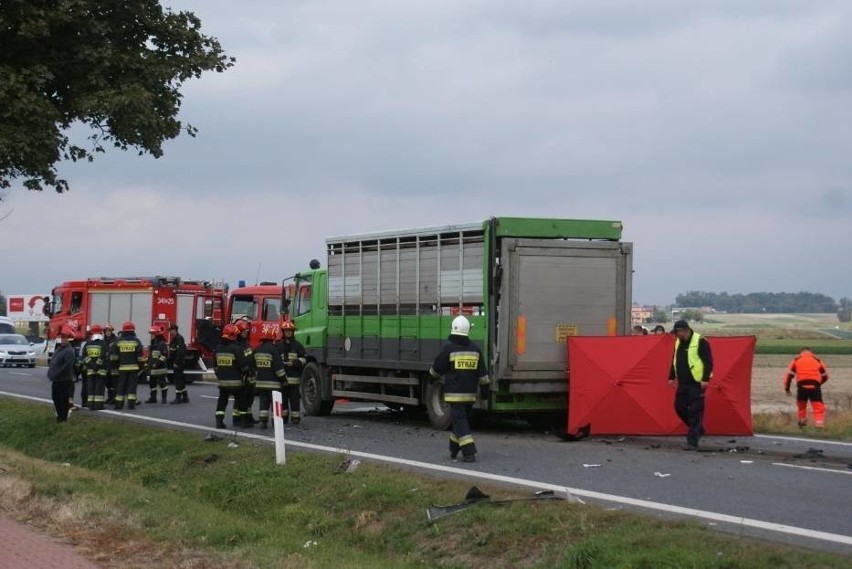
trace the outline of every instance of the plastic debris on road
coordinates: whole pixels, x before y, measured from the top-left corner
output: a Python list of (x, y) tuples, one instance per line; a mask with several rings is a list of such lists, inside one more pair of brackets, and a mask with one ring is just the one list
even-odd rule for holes
[(671, 476), (671, 473), (654, 472), (654, 476), (656, 477), (663, 478)]
[(743, 464), (752, 464), (755, 462), (751, 460), (740, 460), (740, 463)]
[(585, 462), (582, 466), (585, 468), (589, 468), (602, 467), (602, 465), (600, 464), (586, 464)]

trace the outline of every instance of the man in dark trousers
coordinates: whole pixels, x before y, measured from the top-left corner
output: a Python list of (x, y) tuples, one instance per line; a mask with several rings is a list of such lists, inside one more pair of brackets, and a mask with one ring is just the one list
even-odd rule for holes
[(282, 382), (286, 382), (286, 377), (283, 358), (278, 345), (275, 343), (278, 333), (277, 326), (264, 328), (261, 333), (261, 342), (253, 352), (256, 371), (256, 382), (254, 388), (259, 396), (259, 413), (260, 427), (264, 429), (268, 428), (269, 413), (272, 403), (272, 392), (281, 391), (283, 386)]
[(452, 416), (452, 431), (449, 438), (449, 449), (451, 458), (455, 460), (460, 450), (465, 462), (475, 462), (477, 450), (470, 427), (470, 413), (480, 391), (485, 397), (490, 383), (481, 349), (469, 339), (470, 323), (465, 316), (458, 316), (452, 321), (449, 341), (435, 359), (429, 373), (435, 380), (444, 377), (444, 401), (449, 404)]
[(712, 377), (713, 365), (712, 352), (708, 341), (690, 328), (689, 324), (684, 320), (678, 320), (674, 325), (672, 331), (676, 338), (675, 348), (669, 380), (670, 387), (677, 387), (675, 402), (675, 411), (688, 429), (684, 451), (697, 451), (700, 437), (704, 434), (703, 417), (706, 390)]
[(147, 403), (157, 403), (157, 391), (160, 391), (162, 404), (167, 403), (168, 381), (167, 382), (168, 366), (168, 357), (167, 353), (168, 347), (165, 341), (165, 331), (163, 327), (159, 325), (152, 325), (149, 330), (151, 342), (148, 349), (147, 372), (149, 380), (150, 394)]
[(307, 354), (305, 349), (299, 341), (294, 337), (295, 325), (290, 320), (286, 320), (281, 324), (282, 338), (279, 346), (284, 363), (286, 375), (286, 384), (283, 390), (283, 408), (282, 415), (284, 423), (301, 424), (301, 414), (300, 409), (301, 405), (300, 382), (303, 369), (307, 362)]
[(169, 328), (170, 334), (170, 338), (168, 348), (168, 359), (169, 365), (173, 370), (176, 393), (172, 404), (189, 403), (188, 393), (184, 376), (185, 362), (185, 357), (187, 349), (183, 336), (179, 333), (177, 323), (172, 323)]
[(113, 346), (118, 339), (114, 332), (114, 326), (108, 323), (103, 326), (104, 336), (104, 353), (107, 354), (106, 367), (106, 377), (105, 381), (106, 391), (106, 399), (105, 404), (112, 405), (115, 403), (115, 398), (118, 375), (117, 369), (112, 368), (108, 355), (112, 352)]
[(251, 422), (242, 408), (245, 399), (240, 396), (244, 393), (245, 378), (250, 371), (251, 364), (245, 354), (245, 350), (238, 341), (239, 332), (235, 324), (226, 324), (223, 329), (221, 341), (215, 352), (215, 373), (217, 380), (219, 392), (215, 414), (215, 426), (219, 429), (226, 428), (224, 420), (229, 399), (233, 396), (234, 400), (234, 405), (232, 413), (232, 423), (234, 427), (251, 427)]
[(63, 329), (57, 336), (58, 343), (50, 360), (48, 372), (48, 378), (51, 382), (52, 397), (57, 415), (57, 422), (66, 422), (69, 415), (69, 394), (72, 392), (75, 372), (76, 356), (75, 350), (68, 342), (71, 332)]
[(135, 409), (137, 402), (137, 387), (139, 372), (145, 368), (145, 361), (142, 344), (135, 333), (135, 323), (128, 321), (122, 324), (121, 336), (113, 345), (110, 354), (110, 366), (119, 373), (114, 408), (118, 410), (123, 409), (126, 400), (129, 409)]

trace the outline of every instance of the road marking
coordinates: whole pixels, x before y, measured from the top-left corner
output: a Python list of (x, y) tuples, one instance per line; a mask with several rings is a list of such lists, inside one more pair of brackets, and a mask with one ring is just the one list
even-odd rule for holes
[(844, 474), (848, 475), (852, 475), (852, 470), (842, 470), (826, 468), (806, 466), (802, 465), (796, 465), (785, 463), (771, 463), (772, 465), (785, 467), (802, 469), (806, 470), (826, 472)]
[[(626, 505), (648, 510), (691, 517), (714, 522), (720, 522), (745, 527), (852, 546), (852, 536), (837, 534), (771, 522), (639, 499), (524, 479), (394, 457), (296, 441), (288, 440), (287, 444), (300, 448), (345, 455), (386, 463), (408, 466), (422, 470), (452, 474), (459, 476), (502, 483), (539, 490), (550, 490), (589, 499)], [(274, 437), (231, 430), (225, 431), (199, 425), (116, 411), (105, 410), (97, 412), (104, 414), (207, 432), (224, 432), (238, 437), (266, 442), (274, 442)], [(1, 395), (48, 403), (53, 402), (46, 399), (0, 391)]]
[(799, 437), (793, 437), (777, 435), (770, 435), (754, 434), (754, 438), (775, 439), (797, 442), (804, 442), (814, 444), (824, 444), (845, 446), (852, 447), (852, 443), (848, 442), (823, 439), (818, 439)]

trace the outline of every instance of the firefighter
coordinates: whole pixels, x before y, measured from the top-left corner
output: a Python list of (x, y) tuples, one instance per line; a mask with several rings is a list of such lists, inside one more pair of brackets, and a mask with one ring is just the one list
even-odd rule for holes
[[(88, 398), (88, 394), (86, 376), (86, 371), (83, 362), (85, 355), (85, 346), (90, 339), (92, 334), (90, 327), (87, 326), (84, 338), (80, 343), (75, 346), (75, 353), (76, 357), (75, 366), (75, 383), (79, 381), (81, 385), (80, 394), (80, 406), (89, 408)], [(75, 388), (72, 384), (72, 390), (70, 394), (69, 407), (72, 410), (80, 409), (74, 404), (74, 394)]]
[(189, 403), (188, 393), (184, 375), (185, 361), (185, 357), (187, 349), (183, 336), (179, 333), (177, 323), (172, 323), (169, 328), (170, 332), (170, 337), (168, 349), (168, 357), (169, 367), (174, 370), (174, 377), (176, 393), (172, 404)]
[(133, 322), (127, 321), (122, 324), (120, 336), (113, 345), (109, 355), (112, 368), (118, 371), (118, 377), (114, 408), (118, 410), (123, 408), (126, 400), (129, 409), (135, 409), (137, 401), (137, 387), (139, 374), (145, 365), (142, 343), (135, 334), (135, 326)]
[(262, 331), (261, 342), (253, 352), (253, 356), (256, 370), (256, 382), (254, 388), (259, 394), (259, 413), (260, 427), (264, 429), (268, 428), (269, 412), (272, 401), (272, 391), (282, 391), (286, 376), (283, 360), (279, 345), (275, 343), (278, 338), (278, 330), (274, 328), (266, 328)]
[(790, 364), (784, 382), (784, 389), (787, 395), (791, 396), (791, 382), (795, 377), (797, 386), (796, 399), (798, 426), (803, 427), (807, 426), (807, 402), (811, 402), (815, 428), (825, 428), (825, 406), (823, 402), (821, 386), (828, 381), (829, 375), (824, 363), (807, 347), (803, 347), (799, 355)]
[(283, 390), (283, 405), (282, 416), (285, 423), (290, 422), (295, 425), (300, 424), (301, 418), (300, 407), (301, 403), (300, 382), (303, 369), (307, 362), (307, 353), (303, 346), (294, 336), (296, 328), (292, 321), (286, 320), (281, 324), (282, 336), (279, 348), (283, 358), (286, 375), (286, 385)]
[(157, 403), (157, 391), (160, 390), (162, 404), (167, 403), (168, 384), (167, 380), (168, 368), (167, 345), (165, 341), (165, 332), (162, 326), (156, 325), (152, 325), (149, 331), (151, 342), (148, 349), (147, 372), (149, 380), (150, 394), (147, 403)]
[(223, 327), (222, 339), (215, 353), (215, 373), (217, 378), (219, 391), (215, 415), (215, 427), (221, 429), (226, 428), (224, 419), (229, 398), (234, 396), (234, 406), (232, 414), (233, 426), (244, 426), (244, 419), (241, 406), (243, 400), (239, 397), (243, 393), (244, 379), (249, 370), (250, 365), (244, 349), (238, 342), (239, 331), (234, 324), (228, 324)]
[(680, 419), (687, 427), (686, 445), (682, 450), (689, 451), (697, 451), (700, 437), (704, 434), (703, 420), (705, 393), (713, 374), (713, 360), (709, 342), (698, 333), (693, 331), (685, 320), (679, 320), (673, 325), (672, 333), (677, 337), (669, 377), (670, 387), (677, 387), (675, 399), (675, 410)]
[(486, 397), (490, 382), (482, 353), (479, 347), (469, 340), (470, 322), (465, 316), (459, 315), (452, 322), (448, 342), (435, 359), (429, 372), (434, 381), (444, 377), (444, 401), (449, 405), (452, 417), (452, 429), (449, 439), (449, 449), (451, 458), (456, 459), (458, 452), (462, 452), (463, 462), (475, 462), (477, 450), (470, 426), (470, 413), (479, 393)]
[(115, 402), (115, 396), (118, 372), (112, 368), (110, 360), (108, 356), (111, 352), (113, 346), (118, 339), (114, 332), (114, 326), (108, 323), (103, 326), (104, 342), (104, 350), (106, 361), (106, 375), (105, 380), (106, 396), (105, 405), (113, 405)]
[(99, 325), (92, 325), (91, 330), (91, 338), (86, 342), (83, 352), (83, 366), (85, 373), (87, 389), (87, 407), (93, 410), (100, 410), (104, 409), (105, 399), (104, 392), (105, 388), (107, 355), (105, 350), (102, 329)]
[[(259, 422), (253, 416), (252, 410), (254, 399), (254, 378), (253, 369), (250, 369), (244, 378), (244, 384), (243, 389), (239, 396), (241, 400), (239, 407), (242, 412), (246, 413), (246, 422), (248, 427)], [(242, 317), (234, 322), (238, 332), (237, 342), (243, 347), (245, 356), (253, 365), (253, 361), (250, 339), (250, 322)]]

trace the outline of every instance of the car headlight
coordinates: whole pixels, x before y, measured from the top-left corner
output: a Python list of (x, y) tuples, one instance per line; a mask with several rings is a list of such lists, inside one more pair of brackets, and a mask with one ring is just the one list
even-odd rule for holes
[(8, 355), (6, 351), (4, 350), (0, 350), (0, 357), (7, 357)]
[(31, 350), (27, 352), (28, 357), (35, 357), (35, 351)]

